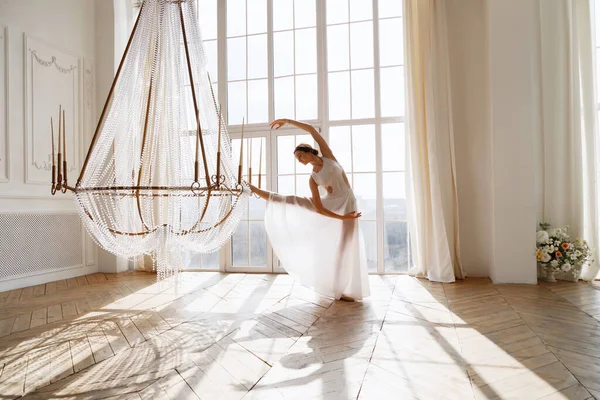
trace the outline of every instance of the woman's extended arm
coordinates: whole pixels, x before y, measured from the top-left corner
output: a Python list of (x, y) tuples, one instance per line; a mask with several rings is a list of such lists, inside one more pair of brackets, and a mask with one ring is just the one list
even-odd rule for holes
[(293, 120), (287, 119), (279, 119), (271, 122), (271, 128), (278, 129), (286, 124), (290, 124), (311, 134), (313, 138), (318, 145), (321, 152), (325, 157), (335, 160), (335, 158), (327, 142), (313, 126), (309, 124)]
[(318, 185), (311, 176), (309, 183), (312, 195), (312, 201), (317, 213), (333, 218), (343, 220), (356, 219), (360, 217), (361, 213), (354, 212), (344, 215), (340, 215), (333, 212), (329, 210), (324, 207), (321, 201), (320, 194), (318, 190)]

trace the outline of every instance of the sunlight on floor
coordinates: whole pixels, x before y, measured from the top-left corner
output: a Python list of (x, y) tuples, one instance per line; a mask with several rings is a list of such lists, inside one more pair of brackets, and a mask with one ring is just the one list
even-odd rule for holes
[[(474, 279), (449, 285), (435, 284), (405, 276), (371, 276), (372, 296), (364, 302), (334, 302), (295, 284), (288, 275), (257, 275), (206, 273), (189, 273), (157, 283), (149, 274), (134, 274), (43, 299), (62, 308), (62, 319), (2, 337), (0, 352), (0, 396), (15, 397), (24, 391), (45, 399), (82, 395), (91, 398), (130, 393), (132, 398), (206, 398), (320, 398), (485, 399), (587, 399), (600, 393), (600, 359), (577, 348), (577, 331), (584, 335), (579, 342), (600, 344), (597, 333), (599, 322), (573, 304), (578, 299), (587, 299), (583, 307), (600, 300), (600, 292), (589, 285), (552, 286), (493, 286), (488, 280)], [(41, 307), (33, 299), (31, 307)]]

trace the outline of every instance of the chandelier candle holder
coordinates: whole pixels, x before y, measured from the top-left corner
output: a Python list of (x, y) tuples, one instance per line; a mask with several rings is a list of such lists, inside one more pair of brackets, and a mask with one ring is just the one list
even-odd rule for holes
[(118, 68), (76, 184), (71, 186), (67, 179), (66, 126), (65, 110), (59, 106), (58, 131), (58, 146), (55, 150), (54, 118), (51, 118), (52, 156), (52, 193), (72, 191), (81, 220), (100, 247), (121, 257), (130, 258), (144, 254), (152, 255), (159, 278), (169, 277), (182, 269), (181, 251), (208, 253), (218, 250), (229, 240), (239, 223), (251, 192), (248, 183), (242, 179), (242, 144), (237, 165), (232, 152), (231, 141), (212, 87), (198, 25), (196, 2), (192, 0), (144, 0)]

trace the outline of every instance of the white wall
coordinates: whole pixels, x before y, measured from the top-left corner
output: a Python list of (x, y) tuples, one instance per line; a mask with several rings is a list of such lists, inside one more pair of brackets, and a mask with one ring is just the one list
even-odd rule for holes
[[(43, 163), (50, 152), (50, 116), (58, 113), (58, 103), (68, 105), (67, 130), (69, 160), (74, 169), (69, 175), (69, 183), (75, 183), (89, 138), (90, 127), (94, 125), (94, 62), (96, 57), (94, 0), (0, 0), (0, 33), (3, 25), (7, 27), (7, 35), (2, 35), (7, 51), (0, 56), (0, 63), (5, 63), (8, 76), (0, 76), (0, 80), (6, 78), (7, 93), (0, 91), (0, 97), (7, 95), (6, 113), (8, 144), (6, 154), (0, 155), (7, 163), (9, 177), (6, 182), (0, 182), (0, 234), (5, 244), (10, 240), (23, 248), (0, 248), (0, 269), (5, 273), (0, 278), (0, 290), (6, 290), (97, 271), (95, 246), (82, 227), (75, 210), (71, 194), (50, 195), (50, 172), (44, 170)], [(42, 61), (51, 62), (54, 56), (56, 61), (46, 66), (34, 58), (36, 54)], [(59, 72), (57, 65), (63, 68), (74, 67), (70, 73)]]
[(460, 221), (460, 241), (463, 266), (468, 276), (490, 276), (495, 283), (535, 283), (537, 271), (533, 254), (536, 225), (540, 209), (541, 182), (539, 144), (541, 136), (539, 91), (541, 86), (539, 62), (539, 13), (537, 0), (447, 0), (448, 35), (451, 76)]
[(536, 141), (541, 131), (539, 88), (541, 83), (539, 49), (539, 10), (537, 0), (488, 0), (488, 21), (490, 76), (491, 122), (493, 173), (493, 234), (494, 260), (490, 275), (494, 283), (537, 283), (537, 271), (534, 255), (537, 208), (536, 195)]

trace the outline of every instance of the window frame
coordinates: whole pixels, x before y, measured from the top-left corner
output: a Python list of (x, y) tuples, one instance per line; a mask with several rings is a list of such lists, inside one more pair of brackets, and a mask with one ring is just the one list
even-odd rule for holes
[[(376, 216), (377, 238), (377, 270), (368, 273), (382, 275), (404, 273), (385, 270), (384, 250), (385, 246), (384, 228), (386, 222), (409, 222), (405, 220), (393, 219), (386, 220), (384, 216), (382, 126), (387, 123), (405, 123), (405, 116), (383, 117), (381, 99), (381, 68), (390, 68), (394, 66), (380, 66), (380, 21), (393, 18), (399, 18), (404, 22), (404, 16), (379, 18), (379, 0), (372, 0), (372, 16), (373, 40), (374, 116), (369, 118), (338, 120), (329, 120), (329, 112), (327, 30), (326, 0), (315, 0), (316, 23), (317, 99), (317, 118), (312, 120), (303, 120), (320, 130), (325, 139), (329, 139), (329, 128), (339, 126), (374, 125), (375, 129)], [(263, 188), (277, 192), (278, 171), (277, 166), (277, 137), (284, 135), (292, 135), (294, 129), (285, 127), (277, 131), (270, 130), (269, 123), (275, 116), (273, 21), (273, 0), (267, 0), (267, 13), (268, 121), (264, 123), (245, 124), (243, 137), (266, 137), (266, 143), (266, 177)], [(227, 35), (227, 1), (217, 0), (217, 59), (218, 81), (216, 87), (219, 101), (223, 106), (223, 118), (229, 122), (228, 106)], [(267, 239), (267, 265), (263, 267), (254, 267), (232, 266), (232, 245), (231, 240), (221, 249), (220, 266), (219, 271), (236, 272), (276, 273), (285, 271), (278, 266), (277, 258)], [(227, 129), (232, 140), (240, 138), (242, 129), (240, 124), (228, 124)], [(409, 239), (407, 237), (407, 251), (408, 269), (411, 262)], [(361, 70), (365, 68), (354, 69), (349, 65), (348, 71)], [(404, 59), (399, 66), (406, 67)], [(296, 74), (294, 69), (294, 77), (307, 74)], [(348, 24), (361, 21), (347, 21)]]

